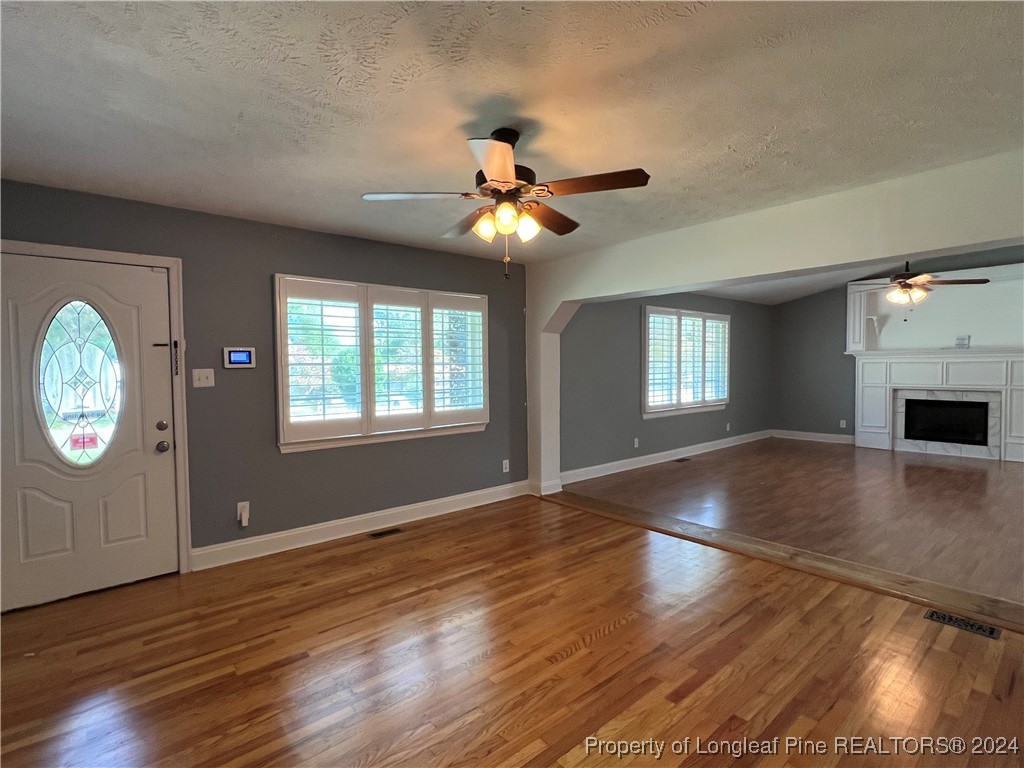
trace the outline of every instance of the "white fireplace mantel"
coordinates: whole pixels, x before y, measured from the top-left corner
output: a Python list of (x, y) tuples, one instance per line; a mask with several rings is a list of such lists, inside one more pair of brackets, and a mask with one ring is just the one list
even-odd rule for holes
[(901, 439), (898, 420), (902, 416), (898, 394), (911, 390), (922, 392), (957, 393), (959, 397), (998, 403), (999, 425), (990, 435), (989, 451), (968, 450), (958, 451), (955, 446), (933, 452), (1017, 461), (1024, 461), (1024, 352), (1016, 350), (889, 350), (852, 353), (857, 357), (855, 445), (890, 450), (918, 450)]

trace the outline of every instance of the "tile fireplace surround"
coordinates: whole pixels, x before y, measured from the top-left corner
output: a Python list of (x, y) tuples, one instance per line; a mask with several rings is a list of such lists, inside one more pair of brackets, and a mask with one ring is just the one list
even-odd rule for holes
[[(855, 444), (864, 447), (1024, 462), (1024, 354), (1014, 351), (950, 350), (939, 352), (894, 351), (857, 353)], [(908, 440), (904, 439), (904, 417), (907, 399), (965, 400), (988, 402), (988, 446), (971, 446), (954, 443)]]
[[(1002, 395), (998, 392), (959, 390), (895, 389), (893, 393), (894, 405), (894, 450), (961, 456), (977, 458), (999, 459), (1002, 428)], [(988, 403), (988, 422), (987, 445), (981, 446), (954, 443), (919, 440), (909, 440), (904, 437), (906, 404), (907, 399), (945, 401), (978, 402)]]

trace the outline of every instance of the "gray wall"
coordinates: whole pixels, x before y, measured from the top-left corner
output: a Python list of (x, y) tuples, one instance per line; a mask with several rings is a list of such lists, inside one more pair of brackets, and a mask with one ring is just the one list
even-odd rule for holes
[[(527, 459), (525, 360), (525, 271), (521, 265), (511, 264), (512, 279), (504, 280), (501, 259), (486, 260), (295, 229), (98, 196), (6, 181), (2, 182), (2, 234), (9, 239), (182, 258), (188, 368), (215, 368), (216, 388), (187, 390), (193, 546), (203, 546), (297, 527), (526, 479)], [(281, 455), (276, 445), (273, 274), (278, 272), (422, 288), (487, 294), (489, 303), (490, 425), (482, 432)], [(221, 347), (231, 344), (257, 347), (259, 367), (254, 370), (226, 370), (221, 367)], [(238, 528), (234, 507), (240, 499), (252, 501), (251, 525), (246, 529)], [(503, 475), (500, 462), (510, 458), (512, 472)]]
[[(830, 434), (854, 434), (855, 358), (845, 354), (846, 336), (847, 294), (844, 286), (772, 307), (773, 319), (773, 414), (771, 428)], [(839, 427), (840, 420), (845, 420), (846, 428)]]
[[(772, 413), (772, 307), (693, 294), (677, 294), (652, 298), (583, 304), (562, 333), (561, 342), (561, 469), (566, 471), (771, 428)], [(647, 304), (731, 315), (730, 401), (724, 410), (668, 416), (644, 420), (641, 415), (642, 395), (642, 335), (643, 307)], [(639, 438), (639, 448), (633, 449), (634, 436)]]

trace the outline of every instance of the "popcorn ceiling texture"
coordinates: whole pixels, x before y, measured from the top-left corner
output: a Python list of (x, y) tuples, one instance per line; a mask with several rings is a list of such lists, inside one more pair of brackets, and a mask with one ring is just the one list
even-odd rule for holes
[(442, 241), (440, 235), (474, 205), (468, 202), (366, 203), (358, 197), (364, 191), (470, 191), (476, 167), (464, 139), (507, 125), (523, 130), (516, 157), (545, 180), (639, 166), (653, 174), (649, 188), (557, 199), (551, 204), (583, 223), (576, 233), (513, 246), (517, 260), (549, 258), (1021, 147), (1024, 4), (1014, 3), (479, 3), (4, 3), (2, 7), (3, 176), (12, 179), (493, 258), (494, 250), (472, 237)]

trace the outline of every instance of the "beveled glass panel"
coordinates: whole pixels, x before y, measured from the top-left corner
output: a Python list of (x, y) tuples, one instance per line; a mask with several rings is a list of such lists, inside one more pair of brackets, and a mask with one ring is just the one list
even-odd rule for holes
[(85, 465), (93, 463), (107, 450), (120, 418), (122, 403), (122, 380), (118, 349), (110, 329), (95, 308), (85, 301), (73, 301), (66, 304), (57, 312), (46, 331), (39, 360), (40, 414), (49, 438), (58, 452), (72, 464)]

